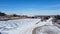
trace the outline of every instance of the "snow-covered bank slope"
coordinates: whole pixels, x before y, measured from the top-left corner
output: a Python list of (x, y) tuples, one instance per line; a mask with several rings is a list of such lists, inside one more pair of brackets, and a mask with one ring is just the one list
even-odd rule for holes
[[(60, 29), (56, 26), (55, 26), (51, 20), (54, 18), (51, 18), (49, 19), (45, 22), (39, 22), (41, 23), (37, 24), (38, 28), (37, 26), (32, 32), (32, 34), (60, 34)], [(43, 24), (42, 25), (42, 23), (43, 23)]]
[(41, 27), (36, 27), (32, 32), (32, 34), (60, 34), (60, 30), (55, 26), (39, 26)]

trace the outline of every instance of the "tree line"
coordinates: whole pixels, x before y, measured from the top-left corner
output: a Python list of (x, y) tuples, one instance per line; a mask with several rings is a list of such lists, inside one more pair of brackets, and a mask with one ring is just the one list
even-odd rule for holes
[[(6, 16), (8, 15), (2, 12), (0, 12), (0, 16)], [(11, 16), (18, 16), (16, 14), (12, 14)]]

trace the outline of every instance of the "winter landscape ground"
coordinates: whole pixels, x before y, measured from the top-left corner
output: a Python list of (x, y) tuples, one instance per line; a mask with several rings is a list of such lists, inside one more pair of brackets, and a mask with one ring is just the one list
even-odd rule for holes
[[(52, 18), (48, 19), (47, 21), (43, 21), (43, 22), (41, 22), (41, 19), (29, 19), (28, 17), (27, 19), (17, 19), (18, 20), (0, 21), (0, 33), (2, 33), (2, 34), (60, 34), (60, 29), (58, 28), (59, 27), (53, 26), (52, 21), (51, 22)], [(49, 33), (47, 31), (50, 31), (51, 30), (52, 32)], [(39, 22), (38, 24), (35, 23)], [(45, 25), (48, 25), (48, 26), (45, 26)], [(41, 27), (41, 26), (44, 26), (44, 27)], [(46, 31), (46, 30), (48, 30)], [(41, 28), (42, 28), (42, 29)], [(41, 31), (40, 31), (41, 30)]]
[(40, 20), (38, 19), (17, 19), (19, 20), (14, 20), (4, 21), (0, 21), (0, 32), (4, 33), (3, 32), (5, 33), (14, 34), (27, 34), (25, 33), (30, 34), (28, 33), (30, 29), (31, 30), (36, 22)]

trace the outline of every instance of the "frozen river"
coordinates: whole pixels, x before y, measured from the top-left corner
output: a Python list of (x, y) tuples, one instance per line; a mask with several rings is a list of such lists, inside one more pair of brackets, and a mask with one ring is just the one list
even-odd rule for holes
[[(0, 33), (5, 34), (32, 34), (32, 30), (33, 32), (36, 27), (44, 26), (45, 25), (53, 25), (51, 21), (50, 20), (52, 19), (48, 20), (46, 21), (48, 22), (43, 22), (39, 21), (42, 19), (16, 19), (18, 20), (14, 20), (4, 21), (0, 21)], [(58, 31), (59, 32), (58, 29), (56, 28), (55, 27), (55, 32), (56, 30), (57, 29), (57, 33)], [(41, 33), (35, 33), (36, 34), (41, 34)], [(37, 28), (37, 32), (40, 28), (39, 29)], [(43, 31), (42, 31), (42, 34), (44, 34)], [(37, 24), (35, 23), (40, 22)], [(45, 28), (47, 28), (46, 26)], [(50, 28), (52, 28), (51, 26)], [(43, 29), (44, 29), (44, 28), (43, 27)], [(36, 31), (35, 30), (35, 32), (36, 32)], [(60, 34), (59, 33), (57, 34)], [(33, 34), (34, 34), (34, 33), (33, 33)]]
[[(27, 31), (28, 33), (29, 28), (30, 30), (35, 26), (33, 25), (41, 19), (17, 19), (19, 20), (14, 20), (4, 21), (0, 21), (0, 32), (2, 33), (15, 34), (26, 34), (26, 32), (28, 34)], [(25, 33), (24, 33), (24, 32), (25, 32)]]

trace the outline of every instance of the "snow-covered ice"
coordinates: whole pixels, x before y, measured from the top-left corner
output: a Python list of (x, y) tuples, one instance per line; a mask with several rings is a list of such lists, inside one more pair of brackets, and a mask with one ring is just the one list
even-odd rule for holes
[[(52, 24), (52, 21), (51, 22), (52, 18), (51, 18), (48, 20), (46, 22), (44, 21), (42, 22), (40, 21), (41, 19), (17, 19), (18, 20), (0, 21), (0, 31), (2, 34), (32, 34), (33, 33), (33, 31), (36, 28), (41, 26), (44, 26), (44, 25), (54, 25)], [(38, 32), (38, 29), (37, 29), (38, 34), (41, 34), (41, 33), (39, 33), (40, 31)], [(38, 24), (35, 23), (39, 22)], [(43, 27), (42, 30), (45, 28)], [(39, 29), (41, 29), (39, 28)], [(45, 27), (46, 28), (46, 27)], [(51, 27), (52, 28), (52, 27)], [(49, 29), (48, 29), (49, 30)], [(54, 30), (54, 29), (53, 30)], [(43, 32), (43, 31), (42, 32)]]
[[(4, 21), (0, 21), (0, 32), (5, 32), (9, 34), (25, 34), (29, 31), (29, 28), (31, 30), (36, 22), (40, 20), (41, 19), (17, 19), (19, 20), (14, 20)], [(24, 33), (24, 32), (25, 32), (26, 33)]]

